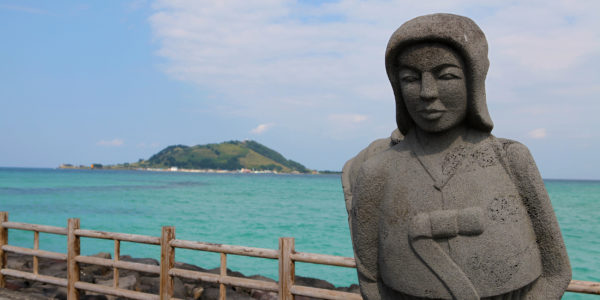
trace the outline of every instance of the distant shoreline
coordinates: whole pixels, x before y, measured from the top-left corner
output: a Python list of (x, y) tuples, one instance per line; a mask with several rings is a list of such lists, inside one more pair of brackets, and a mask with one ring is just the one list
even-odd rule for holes
[(90, 166), (81, 166), (65, 165), (63, 164), (56, 168), (59, 169), (91, 170), (123, 170), (140, 171), (163, 172), (172, 172), (195, 173), (227, 174), (274, 174), (278, 175), (283, 174), (290, 175), (288, 174), (303, 175), (319, 175), (340, 174), (343, 172), (324, 170), (326, 171), (314, 171), (310, 173), (302, 173), (297, 171), (287, 172), (280, 172), (273, 170), (253, 170), (244, 168), (236, 170), (208, 169), (187, 169), (174, 167), (168, 168), (128, 168), (109, 166), (94, 167), (94, 165)]

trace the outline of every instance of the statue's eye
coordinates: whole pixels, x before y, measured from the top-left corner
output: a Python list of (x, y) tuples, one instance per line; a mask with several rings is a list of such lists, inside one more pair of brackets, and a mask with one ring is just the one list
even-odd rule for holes
[(444, 80), (460, 79), (461, 77), (458, 76), (458, 75), (450, 73), (441, 73), (438, 78)]
[(406, 83), (410, 83), (415, 82), (419, 80), (419, 77), (415, 75), (404, 75), (400, 78), (402, 82)]
[(457, 72), (450, 71), (446, 70), (444, 70), (438, 74), (438, 79), (445, 80), (460, 79), (463, 77), (459, 75), (458, 76)]

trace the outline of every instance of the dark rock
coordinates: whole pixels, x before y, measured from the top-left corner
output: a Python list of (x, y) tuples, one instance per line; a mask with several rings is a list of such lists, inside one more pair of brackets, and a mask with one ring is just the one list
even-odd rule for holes
[[(237, 292), (231, 288), (229, 286), (226, 290), (226, 298), (229, 300), (254, 300), (256, 299), (250, 296), (250, 295)], [(219, 298), (219, 288), (205, 288), (200, 298), (200, 300), (218, 300)]]
[[(132, 290), (138, 290), (138, 280), (136, 275), (134, 274), (130, 274), (132, 275), (124, 276), (119, 276), (119, 280), (118, 284), (119, 288), (123, 289)], [(96, 284), (107, 286), (113, 286), (113, 278), (106, 280), (98, 280), (97, 279)]]
[(45, 275), (63, 278), (67, 278), (67, 264), (65, 261), (51, 260), (44, 260), (40, 259), (40, 263), (39, 268), (40, 268), (39, 273)]
[(356, 293), (360, 293), (360, 288), (358, 284), (353, 284), (348, 287), (338, 287), (334, 289), (336, 290), (345, 292)]
[(324, 280), (307, 277), (297, 276), (295, 278), (295, 284), (301, 285), (304, 286), (308, 286), (317, 288), (330, 289), (332, 290), (336, 288), (335, 287), (334, 285)]
[(15, 290), (19, 290), (28, 287), (28, 283), (24, 280), (21, 279), (11, 278), (10, 277), (6, 279), (6, 285), (5, 283), (6, 289)]
[(100, 252), (98, 253), (90, 256), (95, 257), (106, 259), (111, 259), (111, 253), (105, 252)]
[(156, 294), (160, 293), (159, 292), (160, 286), (160, 278), (158, 277), (152, 277), (144, 276), (139, 278), (139, 291), (147, 293)]
[(79, 298), (82, 300), (108, 300), (107, 296), (103, 295), (84, 295)]
[[(138, 263), (158, 266), (159, 262), (155, 259), (149, 258), (132, 258), (132, 257), (128, 255), (124, 255), (119, 258), (122, 262), (123, 261)], [(141, 276), (152, 277), (159, 277), (159, 274), (142, 272), (139, 272)], [(122, 271), (124, 275), (128, 275), (131, 274), (127, 272), (132, 272), (134, 271), (124, 270)]]
[(35, 282), (29, 289), (33, 294), (33, 290), (37, 291), (35, 293), (43, 294), (43, 295), (48, 297), (52, 297), (58, 293), (61, 288), (64, 292), (65, 291), (67, 290), (63, 287), (61, 287), (49, 284), (39, 282)]
[(181, 278), (177, 277), (173, 278), (174, 297), (177, 298), (181, 298), (181, 299), (186, 297), (186, 290), (184, 286), (184, 284)]
[(275, 282), (277, 281), (270, 278), (260, 275), (252, 275), (247, 277), (247, 278), (251, 279), (264, 281), (271, 282)]
[(56, 291), (53, 292), (55, 293), (50, 294), (50, 297), (53, 298), (61, 299), (63, 298), (60, 298), (64, 296), (66, 300), (67, 290), (67, 288), (65, 287), (56, 287)]
[(215, 288), (211, 287), (212, 288), (204, 288), (204, 290), (200, 297), (200, 300), (218, 300), (219, 298), (219, 288)]
[(200, 287), (197, 287), (193, 289), (191, 295), (192, 295), (192, 299), (196, 300), (200, 299), (204, 291), (204, 288)]
[(48, 300), (49, 298), (45, 296), (28, 293), (20, 291), (15, 291), (7, 289), (0, 289), (0, 299), (5, 300)]
[[(0, 289), (0, 300), (3, 292), (9, 293), (14, 290), (16, 294), (26, 294), (30, 298), (13, 298), (17, 299), (67, 299), (66, 288), (38, 282), (7, 277), (6, 282), (6, 289)], [(183, 278), (174, 277), (174, 297), (184, 299), (218, 299), (219, 288), (218, 284)], [(158, 294), (160, 290), (160, 281), (158, 275), (121, 269), (119, 273), (119, 288), (133, 290), (151, 294)], [(80, 280), (112, 287), (113, 281), (113, 268), (86, 264), (80, 264)], [(278, 298), (278, 293), (237, 287), (227, 286), (227, 299), (240, 300), (256, 299), (269, 300)], [(66, 278), (66, 262), (57, 260), (44, 259), (40, 258), (39, 263), (39, 270), (41, 274), (63, 278)], [(30, 256), (19, 255), (8, 253), (8, 265), (23, 271), (27, 271), (27, 261), (31, 260)], [(333, 285), (323, 280), (297, 276), (295, 281), (302, 285), (333, 289)], [(194, 265), (176, 262), (175, 266), (182, 269), (215, 274), (219, 274), (219, 267), (208, 270)], [(242, 273), (228, 269), (226, 273), (230, 276), (272, 282), (276, 282), (273, 279), (259, 275), (246, 276)], [(81, 299), (96, 300), (110, 299), (121, 300), (117, 297), (101, 295), (91, 292), (81, 291)], [(121, 256), (120, 260), (155, 265), (159, 262), (153, 259), (135, 258), (128, 256)], [(109, 259), (110, 253), (100, 253), (93, 256)], [(297, 300), (314, 299), (297, 296)], [(353, 288), (352, 286), (347, 288), (338, 288), (345, 291)]]
[(104, 266), (85, 264), (80, 264), (80, 279), (81, 281), (90, 282), (94, 282), (94, 278), (98, 277), (99, 276), (103, 276), (108, 274), (112, 274), (112, 268)]
[(57, 300), (67, 300), (67, 293), (65, 289), (64, 291), (60, 291), (54, 295), (54, 299)]
[(175, 267), (181, 269), (194, 271), (203, 272), (207, 272), (207, 270), (203, 268), (199, 267), (195, 265), (184, 263), (179, 262), (175, 262)]
[(262, 300), (277, 300), (279, 299), (278, 294), (277, 292), (272, 292), (260, 290), (252, 290), (251, 297), (255, 299)]
[(124, 255), (119, 257), (119, 260), (123, 261), (139, 263), (153, 265), (159, 265), (159, 263), (156, 259), (148, 258), (132, 258), (132, 257), (128, 255)]
[(23, 270), (23, 272), (26, 268), (27, 261), (23, 260), (19, 256), (17, 260), (17, 256), (11, 253), (9, 253), (7, 260), (7, 265), (6, 267), (10, 269), (21, 270)]

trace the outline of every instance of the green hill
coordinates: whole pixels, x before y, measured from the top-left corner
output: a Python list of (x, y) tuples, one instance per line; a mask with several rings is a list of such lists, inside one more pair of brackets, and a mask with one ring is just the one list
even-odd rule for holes
[(140, 167), (155, 168), (165, 168), (176, 167), (184, 169), (208, 169), (237, 170), (243, 168), (254, 170), (271, 170), (281, 172), (296, 172), (306, 173), (311, 171), (299, 163), (287, 159), (279, 153), (255, 141), (246, 140), (248, 141), (231, 141), (218, 144), (211, 144), (191, 146), (178, 145), (169, 146), (151, 157), (147, 160), (129, 165), (133, 167), (136, 165)]

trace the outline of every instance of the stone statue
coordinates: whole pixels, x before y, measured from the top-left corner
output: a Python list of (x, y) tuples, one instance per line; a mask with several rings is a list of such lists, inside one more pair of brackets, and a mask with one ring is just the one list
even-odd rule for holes
[(450, 14), (433, 14), (415, 18), (402, 25), (390, 38), (385, 56), (386, 70), (396, 98), (396, 120), (399, 132), (394, 132), (390, 138), (376, 141), (345, 165), (342, 176), (362, 297), (366, 300), (383, 299), (560, 299), (571, 279), (571, 269), (560, 230), (541, 176), (528, 149), (518, 142), (494, 137), (491, 132), (493, 125), (487, 109), (484, 84), (489, 64), (487, 56), (487, 42), (482, 30), (469, 18)]

